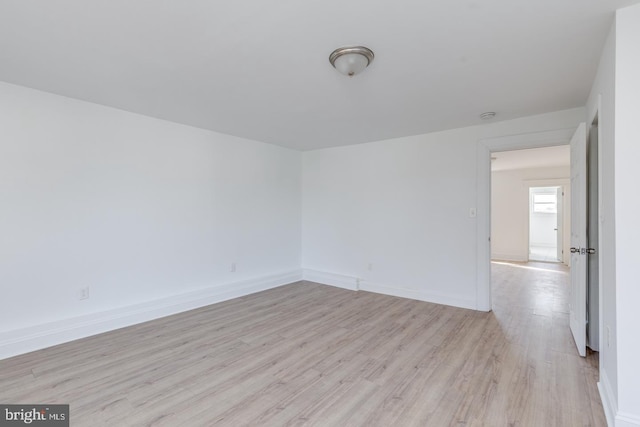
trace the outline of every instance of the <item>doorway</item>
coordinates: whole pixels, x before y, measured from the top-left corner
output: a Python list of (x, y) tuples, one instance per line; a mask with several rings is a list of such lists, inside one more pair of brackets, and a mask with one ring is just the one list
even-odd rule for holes
[[(477, 310), (492, 311), (491, 269), (492, 249), (496, 231), (492, 224), (493, 177), (492, 179), (493, 157), (498, 153), (510, 150), (519, 150), (567, 144), (575, 132), (575, 127), (551, 131), (546, 131), (484, 139), (479, 142), (477, 150), (477, 170), (478, 174), (477, 187), (478, 200), (477, 209)], [(585, 303), (587, 307), (587, 322), (585, 328), (588, 335), (587, 344), (593, 351), (598, 349), (603, 327), (600, 314), (602, 301), (601, 293), (602, 273), (598, 265), (600, 254), (596, 246), (601, 240), (599, 225), (601, 219), (596, 208), (600, 206), (598, 191), (601, 187), (601, 178), (596, 167), (600, 165), (601, 159), (598, 155), (600, 137), (598, 123), (598, 111), (596, 109), (587, 127), (588, 132), (590, 157), (589, 184), (589, 240), (585, 250), (596, 249), (589, 252), (590, 263), (589, 268), (589, 290)], [(565, 252), (565, 264), (569, 261), (569, 247)], [(565, 247), (570, 241), (569, 237), (565, 237)], [(565, 196), (568, 201), (574, 196)], [(543, 183), (547, 185), (554, 185), (554, 183)], [(524, 199), (528, 197), (528, 189)], [(566, 211), (570, 211), (568, 204)]]
[(563, 258), (563, 210), (564, 200), (563, 196), (564, 192), (562, 187), (558, 186), (551, 186), (547, 187), (529, 187), (529, 240), (528, 259), (531, 261), (554, 262), (561, 262)]
[[(569, 128), (497, 137), (480, 140), (477, 145), (476, 161), (477, 175), (476, 243), (477, 262), (476, 267), (476, 309), (482, 311), (491, 311), (492, 307), (491, 272), (492, 244), (495, 230), (492, 226), (492, 174), (494, 153), (515, 150), (548, 147), (567, 144), (576, 129)], [(524, 194), (525, 202), (527, 199), (527, 193)], [(524, 235), (526, 240), (526, 222)]]

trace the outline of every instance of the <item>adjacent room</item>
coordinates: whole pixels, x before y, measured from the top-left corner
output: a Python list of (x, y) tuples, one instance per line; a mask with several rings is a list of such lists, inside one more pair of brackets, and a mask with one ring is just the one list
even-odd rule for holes
[(640, 0), (612, 0), (413, 2), (201, 2), (1, 0), (0, 11), (0, 425), (143, 426), (279, 425), (364, 426), (640, 426), (639, 312), (637, 199), (640, 99)]

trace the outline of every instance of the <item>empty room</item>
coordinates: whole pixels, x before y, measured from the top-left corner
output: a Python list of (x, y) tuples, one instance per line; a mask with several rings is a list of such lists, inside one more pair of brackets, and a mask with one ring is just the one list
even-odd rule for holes
[(640, 288), (638, 278), (640, 151), (640, 0), (365, 2), (229, 2), (122, 0), (0, 0), (0, 426), (595, 426), (640, 427)]

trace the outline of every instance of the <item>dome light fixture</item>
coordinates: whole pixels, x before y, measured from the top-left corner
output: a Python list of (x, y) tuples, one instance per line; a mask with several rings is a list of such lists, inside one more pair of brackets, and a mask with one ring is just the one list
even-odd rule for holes
[(360, 73), (370, 65), (374, 58), (374, 52), (367, 48), (362, 46), (348, 46), (339, 48), (333, 51), (329, 57), (329, 60), (333, 67), (341, 73), (350, 77)]

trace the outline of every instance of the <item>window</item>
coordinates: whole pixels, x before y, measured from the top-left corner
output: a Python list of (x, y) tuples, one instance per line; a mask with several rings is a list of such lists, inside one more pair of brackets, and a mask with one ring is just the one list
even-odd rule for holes
[(533, 212), (538, 213), (557, 213), (557, 198), (556, 194), (533, 194)]

